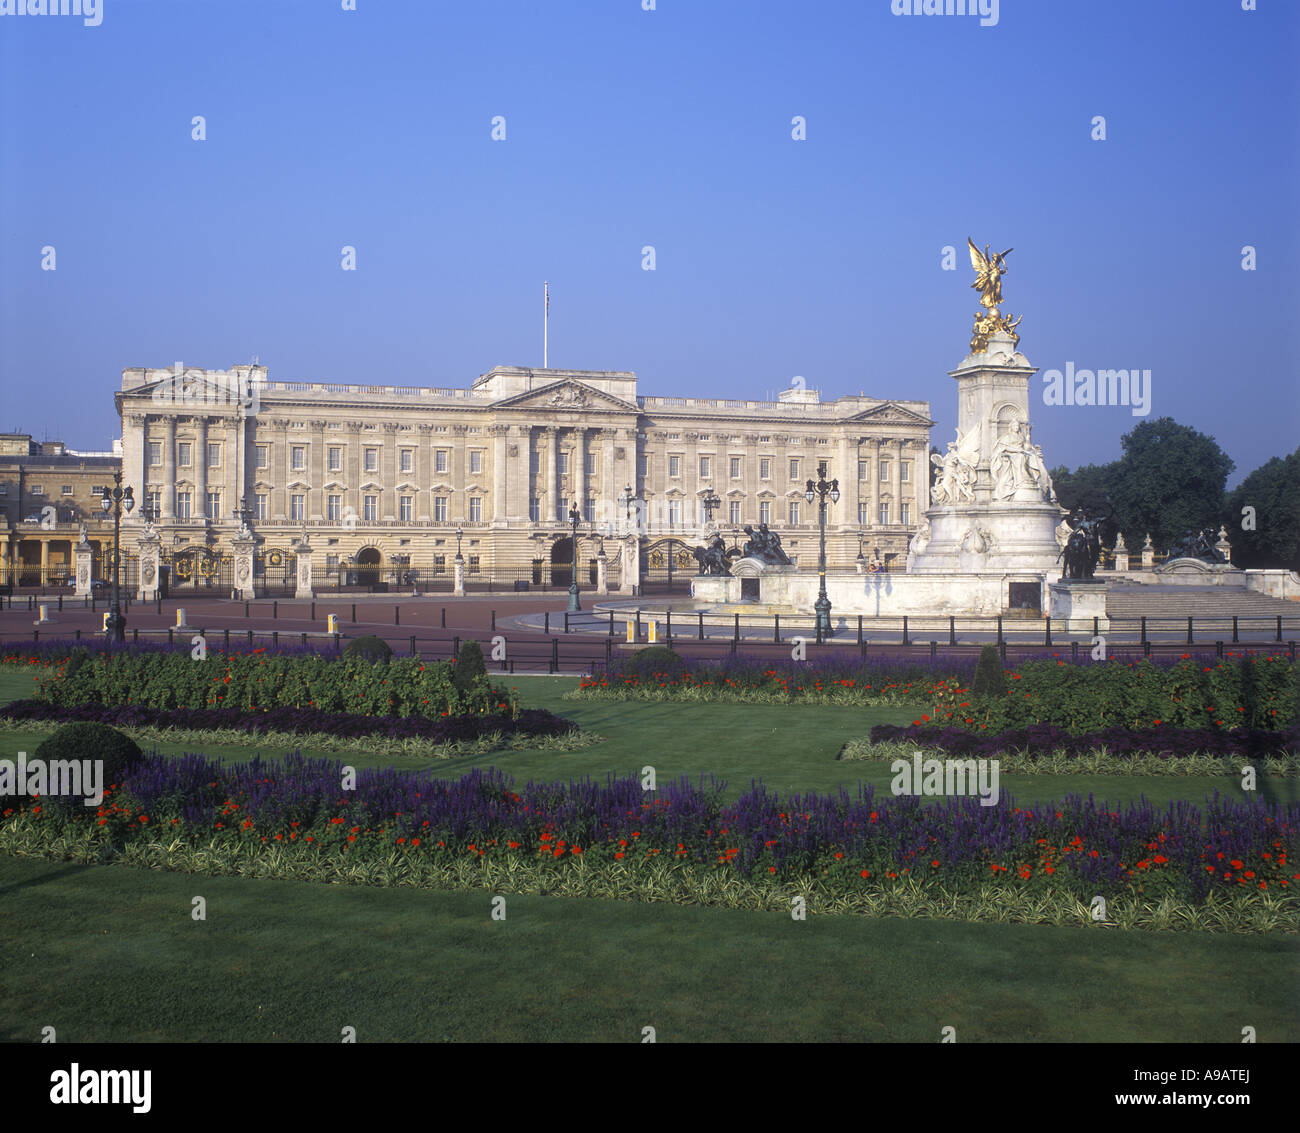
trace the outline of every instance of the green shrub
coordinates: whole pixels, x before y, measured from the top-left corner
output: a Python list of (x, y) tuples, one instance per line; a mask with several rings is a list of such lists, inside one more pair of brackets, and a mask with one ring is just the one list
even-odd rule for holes
[(64, 672), (64, 676), (75, 676), (85, 663), (90, 660), (90, 654), (87, 649), (78, 647), (73, 649), (69, 656)]
[(974, 675), (971, 690), (973, 695), (980, 698), (1004, 696), (1007, 690), (1005, 674), (998, 649), (993, 645), (986, 645), (981, 648)]
[(143, 705), (153, 708), (230, 708), (252, 711), (282, 707), (309, 708), (360, 715), (439, 715), (512, 709), (517, 698), (508, 690), (494, 688), (484, 676), (462, 691), (452, 684), (454, 665), (447, 661), (426, 661), (415, 658), (392, 658), (378, 665), (366, 655), (307, 656), (224, 653), (212, 649), (204, 661), (194, 661), (188, 652), (91, 654), (72, 676), (55, 669), (37, 683), (34, 698), (57, 705)]
[(103, 762), (102, 784), (104, 788), (121, 783), (124, 775), (142, 756), (141, 749), (129, 736), (105, 724), (82, 721), (67, 724), (46, 738), (35, 750), (34, 757), (48, 762), (54, 760), (98, 760)]
[(670, 647), (656, 645), (637, 651), (620, 663), (624, 675), (634, 675), (641, 680), (646, 680), (660, 673), (677, 674), (684, 666), (683, 658)]
[(487, 679), (486, 665), (481, 647), (477, 641), (469, 640), (461, 644), (452, 674), (452, 685), (463, 695), (469, 693)]
[(383, 639), (373, 635), (366, 635), (350, 641), (343, 651), (345, 656), (362, 658), (374, 662), (387, 661), (391, 659), (393, 652), (390, 646)]

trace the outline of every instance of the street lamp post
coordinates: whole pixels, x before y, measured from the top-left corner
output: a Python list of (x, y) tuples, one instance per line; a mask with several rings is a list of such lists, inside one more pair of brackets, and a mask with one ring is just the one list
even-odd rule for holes
[(826, 591), (826, 531), (827, 497), (833, 504), (839, 501), (838, 479), (826, 482), (826, 463), (821, 461), (818, 468), (818, 481), (807, 480), (805, 498), (810, 504), (817, 500), (819, 507), (819, 526), (820, 536), (818, 568), (819, 572), (819, 596), (814, 605), (816, 613), (816, 639), (819, 644), (834, 634), (830, 620), (831, 604)]
[(111, 512), (114, 520), (112, 610), (105, 621), (105, 635), (108, 640), (119, 643), (125, 642), (125, 619), (121, 611), (119, 575), (120, 557), (120, 521), (124, 508), (128, 515), (135, 505), (132, 487), (121, 488), (122, 474), (120, 470), (114, 472), (114, 487), (105, 491), (101, 499), (101, 505), (105, 513)]
[(458, 526), (456, 533), (457, 541), (457, 552), (455, 561), (460, 562), (464, 561), (461, 553), (463, 537), (463, 528)]
[(714, 492), (711, 490), (702, 498), (701, 503), (704, 510), (705, 526), (705, 537), (708, 533), (708, 529), (712, 526), (714, 510), (718, 508), (722, 502)]
[(580, 612), (581, 608), (579, 600), (578, 572), (579, 557), (578, 552), (578, 527), (581, 517), (576, 500), (569, 512), (569, 519), (572, 531), (571, 541), (573, 560), (568, 609), (569, 613)]

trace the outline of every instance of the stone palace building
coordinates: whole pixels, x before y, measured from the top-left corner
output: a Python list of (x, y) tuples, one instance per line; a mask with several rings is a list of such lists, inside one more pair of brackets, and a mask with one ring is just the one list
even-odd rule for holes
[(568, 585), (573, 562), (570, 511), (579, 508), (579, 581), (595, 581), (595, 555), (605, 551), (610, 589), (631, 592), (695, 574), (694, 548), (707, 527), (743, 544), (743, 525), (771, 524), (803, 571), (816, 568), (819, 516), (803, 492), (823, 461), (843, 494), (828, 512), (828, 560), (841, 571), (876, 556), (901, 568), (908, 541), (929, 502), (929, 403), (858, 395), (823, 403), (815, 391), (790, 388), (773, 401), (641, 396), (634, 372), (495, 367), (464, 389), (271, 381), (266, 366), (242, 365), (228, 370), (126, 368), (115, 400), (122, 425), (122, 473), (141, 505), (125, 526), (125, 559), (151, 519), (174, 588), (190, 585), (230, 587), (231, 542), (245, 523), (256, 540), (257, 586), (270, 590), (292, 579), (293, 548), (305, 535), (311, 546), (314, 586), (426, 583), (449, 574), (457, 552), (463, 553), (467, 583)]

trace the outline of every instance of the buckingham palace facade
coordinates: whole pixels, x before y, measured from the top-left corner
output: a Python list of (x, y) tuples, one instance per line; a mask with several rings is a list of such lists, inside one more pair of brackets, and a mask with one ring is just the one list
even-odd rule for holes
[(122, 472), (141, 504), (129, 527), (151, 521), (177, 584), (220, 584), (231, 541), (245, 524), (257, 542), (258, 570), (268, 588), (303, 535), (310, 541), (316, 585), (326, 587), (447, 578), (456, 553), (463, 553), (467, 582), (567, 584), (572, 563), (571, 509), (579, 510), (579, 581), (595, 577), (595, 557), (605, 553), (611, 588), (631, 593), (665, 575), (695, 573), (689, 549), (715, 528), (729, 541), (744, 542), (743, 526), (769, 523), (802, 570), (816, 569), (818, 509), (804, 500), (805, 485), (825, 463), (827, 478), (839, 479), (841, 499), (828, 510), (827, 543), (830, 569), (852, 570), (865, 559), (900, 565), (928, 502), (930, 406), (924, 402), (851, 395), (824, 402), (814, 390), (786, 389), (773, 401), (641, 396), (634, 372), (494, 367), (465, 389), (272, 381), (265, 366), (245, 365), (222, 371), (181, 367), (127, 368), (115, 398), (122, 425)]

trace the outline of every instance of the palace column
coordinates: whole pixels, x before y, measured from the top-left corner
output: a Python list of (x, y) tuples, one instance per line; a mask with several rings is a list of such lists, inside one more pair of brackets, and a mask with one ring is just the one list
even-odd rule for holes
[(617, 521), (616, 512), (620, 490), (615, 479), (615, 449), (616, 437), (614, 429), (603, 429), (598, 431), (602, 446), (602, 454), (603, 470), (601, 480), (601, 492), (597, 518), (610, 525), (607, 533), (612, 535)]
[(174, 414), (168, 414), (164, 419), (164, 436), (161, 444), (162, 452), (162, 482), (160, 488), (160, 515), (162, 520), (167, 521), (173, 520), (176, 490), (175, 485), (175, 448), (176, 418)]
[(202, 415), (194, 417), (196, 431), (195, 452), (193, 458), (195, 481), (195, 498), (193, 515), (206, 518), (207, 514), (206, 500), (207, 488), (207, 432), (208, 420), (206, 416)]
[(507, 518), (507, 441), (508, 425), (492, 425), (487, 428), (493, 439), (492, 459), (493, 463), (493, 482), (491, 522), (494, 527), (505, 526)]
[(542, 463), (543, 469), (539, 478), (541, 490), (540, 518), (543, 524), (551, 524), (556, 517), (559, 485), (558, 466), (558, 428), (546, 425), (541, 431), (545, 446)]

